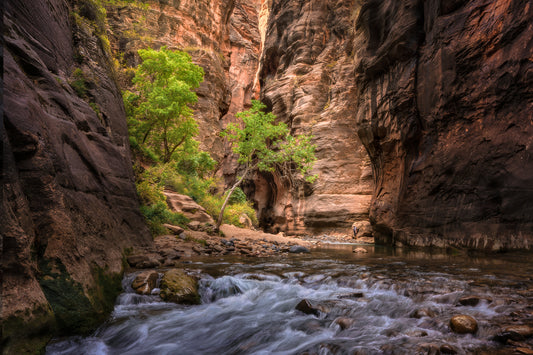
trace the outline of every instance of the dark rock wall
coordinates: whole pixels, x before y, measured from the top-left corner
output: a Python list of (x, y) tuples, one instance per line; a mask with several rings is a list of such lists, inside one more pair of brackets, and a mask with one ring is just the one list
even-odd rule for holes
[[(4, 3), (4, 71), (2, 137), (2, 208), (0, 230), (3, 240), (2, 268), (3, 272), (2, 295), (3, 338), (5, 349), (14, 350), (19, 337), (48, 334), (56, 327), (61, 331), (87, 331), (113, 307), (113, 294), (119, 290), (124, 248), (149, 246), (152, 242), (140, 212), (132, 172), (125, 117), (120, 91), (116, 85), (110, 59), (100, 30), (94, 23), (95, 8), (83, 6), (92, 2), (56, 0), (9, 0)], [(83, 85), (78, 93), (71, 86), (76, 80)], [(38, 346), (22, 339), (23, 346)], [(73, 18), (74, 11), (85, 16)]]
[[(281, 119), (289, 124), (294, 132), (313, 133), (318, 146), (316, 170), (321, 176), (315, 185), (301, 191), (286, 189), (279, 176), (258, 178), (257, 197), (262, 203), (264, 220), (283, 230), (301, 232), (317, 231), (312, 226), (343, 226), (348, 221), (365, 217), (364, 208), (368, 212), (378, 241), (417, 246), (455, 246), (494, 250), (531, 247), (533, 235), (533, 164), (532, 160), (533, 100), (533, 7), (528, 0), (475, 1), (405, 0), (401, 1), (355, 0), (321, 1), (273, 0), (271, 7), (261, 70), (262, 98)], [(371, 203), (364, 205), (350, 197), (368, 195), (373, 189)], [(372, 174), (365, 169), (371, 164)]]
[(364, 1), (355, 24), (354, 55), (358, 134), (369, 152), (374, 172), (374, 193), (370, 214), (379, 240), (399, 244), (426, 246), (456, 246), (495, 250), (514, 248), (532, 247), (533, 237), (533, 76), (533, 7), (530, 1), (430, 1), (408, 0), (402, 1)]

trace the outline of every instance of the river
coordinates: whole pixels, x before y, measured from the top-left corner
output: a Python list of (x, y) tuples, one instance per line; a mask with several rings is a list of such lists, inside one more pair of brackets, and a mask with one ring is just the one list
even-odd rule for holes
[[(366, 246), (367, 254), (353, 254), (351, 245), (330, 245), (306, 254), (280, 256), (267, 259), (227, 257), (198, 259), (184, 264), (184, 268), (199, 275), (202, 305), (186, 306), (161, 302), (157, 296), (142, 296), (134, 294), (130, 285), (136, 273), (126, 275), (123, 282), (125, 292), (118, 297), (113, 316), (90, 337), (76, 337), (54, 340), (47, 348), (46, 354), (319, 354), (380, 354), (479, 353), (483, 354), (506, 353), (509, 349), (491, 339), (501, 326), (533, 320), (533, 259), (531, 254), (513, 253), (489, 255), (455, 255)], [(458, 314), (470, 315), (478, 321), (479, 329), (475, 335), (453, 333), (449, 326), (450, 317)], [(307, 315), (294, 308), (305, 299), (322, 311)], [(480, 301), (475, 305), (461, 306), (460, 299), (472, 296)]]

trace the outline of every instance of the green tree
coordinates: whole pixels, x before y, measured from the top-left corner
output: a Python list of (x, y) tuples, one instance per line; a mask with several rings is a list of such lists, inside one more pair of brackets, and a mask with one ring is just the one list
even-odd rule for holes
[(193, 117), (193, 110), (189, 107), (197, 102), (197, 95), (193, 90), (198, 87), (203, 80), (204, 72), (202, 68), (192, 63), (191, 58), (187, 53), (169, 50), (164, 46), (160, 50), (146, 49), (137, 51), (143, 61), (135, 71), (133, 91), (125, 91), (124, 100), (128, 116), (128, 124), (131, 137), (140, 145), (148, 148), (154, 152), (163, 163), (169, 162), (180, 149), (189, 149), (194, 145), (193, 138), (198, 132), (198, 126)]
[(222, 136), (227, 138), (232, 145), (234, 153), (238, 154), (238, 162), (244, 167), (244, 171), (227, 193), (218, 218), (216, 228), (218, 229), (222, 222), (224, 210), (233, 193), (249, 174), (257, 169), (264, 172), (273, 171), (277, 168), (291, 176), (299, 172), (309, 182), (314, 182), (318, 176), (309, 174), (316, 160), (314, 152), (317, 147), (311, 143), (312, 136), (307, 135), (291, 136), (287, 125), (281, 122), (275, 125), (276, 115), (263, 112), (266, 106), (259, 101), (253, 100), (252, 106), (249, 110), (238, 113), (236, 116), (242, 120), (242, 124), (231, 124), (222, 132)]

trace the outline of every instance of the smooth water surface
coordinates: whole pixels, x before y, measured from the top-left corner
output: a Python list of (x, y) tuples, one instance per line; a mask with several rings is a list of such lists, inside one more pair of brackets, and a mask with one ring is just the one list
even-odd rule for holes
[[(202, 304), (197, 306), (184, 306), (161, 302), (157, 296), (141, 296), (134, 294), (129, 285), (136, 274), (126, 276), (123, 283), (125, 291), (119, 298), (111, 318), (90, 337), (57, 340), (48, 346), (47, 354), (345, 354), (405, 354), (428, 353), (444, 345), (460, 354), (480, 352), (489, 354), (501, 350), (503, 346), (489, 340), (503, 325), (510, 324), (531, 313), (533, 296), (533, 260), (531, 254), (512, 253), (477, 257), (395, 251), (387, 248), (367, 247), (368, 254), (353, 254), (351, 245), (332, 245), (327, 248), (314, 250), (312, 254), (283, 256), (267, 259), (236, 258), (202, 259), (182, 266), (199, 275)], [(474, 335), (457, 335), (449, 330), (449, 319), (456, 314), (470, 315), (478, 321), (480, 330)], [(304, 314), (294, 308), (304, 298), (322, 310), (318, 315)], [(475, 306), (460, 306), (458, 300), (465, 296), (477, 296), (482, 300)]]

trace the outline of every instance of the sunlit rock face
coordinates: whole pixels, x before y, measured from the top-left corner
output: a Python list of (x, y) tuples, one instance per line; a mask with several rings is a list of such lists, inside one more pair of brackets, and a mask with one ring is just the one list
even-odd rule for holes
[(532, 247), (533, 241), (533, 120), (533, 22), (533, 7), (530, 1), (409, 1), (365, 1), (358, 12), (355, 28), (354, 50), (355, 88), (352, 98), (357, 131), (371, 158), (375, 184), (370, 213), (378, 240), (410, 245), (458, 246), (496, 250), (507, 248)]
[[(56, 329), (86, 330), (95, 325), (95, 318), (103, 319), (112, 306), (117, 284), (119, 288), (123, 254), (126, 247), (142, 247), (152, 245), (151, 237), (140, 212), (132, 171), (125, 116), (120, 91), (113, 79), (110, 56), (104, 51), (101, 40), (82, 21), (75, 23), (71, 13), (76, 2), (17, 0), (5, 2), (3, 69), (3, 118), (1, 127), (2, 161), (2, 209), (0, 215), (0, 232), (2, 239), (2, 304), (3, 338), (11, 337), (6, 346), (8, 350), (17, 337), (44, 335)], [(87, 317), (84, 324), (73, 317)], [(80, 92), (74, 89), (76, 79)]]
[(272, 0), (271, 4), (260, 74), (261, 84), (261, 98), (278, 118), (288, 124), (293, 134), (312, 134), (317, 148), (316, 155), (318, 160), (313, 172), (320, 175), (317, 182), (311, 185), (295, 181), (291, 183), (283, 174), (264, 175), (257, 178), (255, 196), (258, 205), (261, 220), (275, 231), (280, 230), (290, 233), (308, 234), (335, 231), (349, 232), (352, 222), (360, 220), (367, 220), (372, 191), (372, 171), (369, 158), (357, 134), (355, 111), (356, 105), (356, 91), (353, 60), (353, 27), (358, 1), (317, 1)]
[[(130, 6), (108, 6), (108, 17), (112, 47), (123, 59), (125, 64), (133, 67), (139, 64), (137, 50), (148, 46), (157, 48), (163, 46), (188, 52), (195, 63), (203, 67), (205, 74), (204, 80), (197, 92), (199, 101), (195, 107), (195, 117), (199, 124), (200, 132), (198, 138), (202, 149), (210, 152), (217, 161), (223, 161), (220, 172), (230, 180), (234, 177), (236, 165), (223, 157), (230, 151), (218, 134), (229, 122), (234, 121), (235, 114), (249, 105), (251, 99), (258, 88), (254, 83), (259, 63), (260, 51), (259, 16), (261, 0), (245, 1), (241, 0), (223, 1), (198, 0), (174, 1), (156, 0), (146, 2), (146, 7)], [(127, 86), (128, 82), (122, 82), (123, 86)]]
[(313, 134), (318, 147), (316, 173), (321, 174), (316, 184), (291, 188), (282, 175), (263, 175), (256, 178), (256, 198), (264, 224), (280, 230), (303, 233), (347, 226), (348, 221), (364, 219), (368, 211), (378, 241), (421, 246), (459, 246), (493, 250), (532, 247), (533, 213), (532, 113), (532, 20), (533, 8), (528, 1), (424, 1), (420, 0), (388, 1), (316, 1), (274, 0), (271, 4), (260, 74), (262, 87), (261, 98), (296, 133)]

